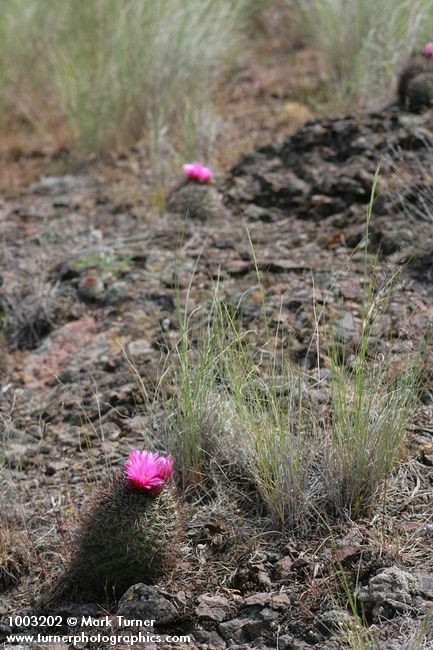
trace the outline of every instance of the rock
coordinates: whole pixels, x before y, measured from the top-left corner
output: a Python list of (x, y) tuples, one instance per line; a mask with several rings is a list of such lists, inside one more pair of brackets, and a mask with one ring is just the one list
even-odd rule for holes
[(225, 650), (227, 646), (226, 642), (220, 637), (216, 631), (200, 630), (195, 629), (194, 632), (194, 638), (199, 645), (200, 650)]
[(155, 625), (160, 626), (172, 623), (178, 616), (177, 610), (171, 602), (151, 587), (140, 583), (129, 588), (122, 597), (119, 602), (117, 614), (130, 618), (134, 618), (142, 620), (146, 620), (155, 619)]
[(267, 607), (267, 608), (262, 609), (259, 615), (260, 619), (264, 621), (273, 621), (278, 619), (279, 618), (279, 614), (271, 608)]
[(211, 620), (217, 622), (222, 622), (226, 617), (226, 610), (229, 605), (229, 601), (225, 597), (217, 595), (213, 596), (202, 595), (198, 597), (198, 605), (195, 609), (195, 613), (199, 620)]
[(350, 313), (346, 312), (342, 317), (337, 320), (334, 326), (334, 335), (337, 341), (346, 344), (353, 340), (355, 336), (356, 330), (354, 316)]
[(63, 176), (46, 176), (31, 185), (31, 190), (38, 193), (54, 195), (63, 195), (68, 191), (74, 189), (81, 184), (81, 179), (75, 176), (69, 175)]
[(274, 568), (277, 578), (281, 579), (285, 579), (289, 576), (292, 571), (293, 562), (290, 556), (285, 556), (279, 560), (275, 563)]
[(287, 594), (278, 592), (260, 592), (252, 595), (244, 599), (243, 604), (244, 607), (251, 607), (256, 606), (263, 607), (267, 606), (273, 609), (283, 609), (290, 605), (290, 600)]
[(278, 650), (310, 650), (313, 646), (310, 645), (302, 640), (296, 639), (290, 635), (286, 634), (287, 635), (281, 635), (278, 639)]
[(360, 588), (356, 591), (356, 596), (360, 603), (372, 612), (373, 621), (377, 621), (383, 618), (390, 618), (396, 613), (407, 613), (416, 610), (419, 604), (415, 599), (418, 587), (417, 579), (409, 573), (394, 566), (383, 569), (370, 579), (368, 585)]
[(120, 302), (128, 298), (127, 289), (127, 285), (123, 282), (111, 282), (107, 287), (105, 293), (103, 297), (104, 304), (109, 305), (115, 305)]
[(252, 595), (246, 598), (243, 603), (244, 606), (259, 606), (263, 607), (269, 604), (272, 598), (272, 594), (268, 592), (261, 592)]
[(45, 472), (48, 476), (52, 476), (59, 472), (61, 472), (67, 470), (69, 466), (69, 464), (63, 461), (54, 461), (48, 463), (45, 468)]
[(260, 585), (271, 588), (272, 586), (272, 582), (267, 572), (265, 571), (259, 571), (257, 575), (257, 580)]
[(233, 259), (225, 268), (226, 272), (231, 275), (235, 276), (239, 276), (244, 275), (250, 271), (254, 268), (253, 264), (249, 261), (240, 259)]
[(322, 614), (318, 617), (316, 625), (320, 632), (326, 636), (330, 636), (335, 632), (341, 631), (348, 627), (352, 623), (352, 619), (346, 611), (339, 609), (333, 609)]
[(409, 255), (407, 260), (408, 270), (413, 276), (421, 282), (428, 284), (432, 282), (433, 278), (433, 241), (429, 238), (427, 241), (422, 243)]
[(144, 360), (153, 358), (154, 352), (151, 343), (147, 340), (143, 339), (139, 339), (130, 342), (127, 347), (128, 353), (130, 356)]
[(62, 616), (62, 618), (73, 617), (79, 619), (84, 616), (90, 616), (93, 618), (97, 618), (102, 616), (106, 614), (97, 604), (93, 603), (87, 603), (83, 604), (77, 603), (70, 603), (72, 604), (63, 605), (55, 610), (55, 614), (58, 616)]
[(72, 202), (70, 197), (66, 194), (62, 194), (58, 196), (58, 197), (54, 199), (52, 203), (53, 207), (59, 208), (64, 207), (70, 207), (70, 206)]
[(285, 634), (278, 637), (278, 641), (277, 646), (278, 650), (292, 650), (293, 646), (294, 639), (291, 635)]
[(433, 573), (423, 572), (417, 572), (413, 574), (418, 581), (419, 587), (419, 593), (424, 597), (430, 600), (433, 600)]
[(5, 635), (11, 634), (12, 630), (12, 628), (9, 624), (7, 619), (0, 619), (0, 634)]
[(235, 618), (223, 623), (218, 626), (218, 630), (223, 639), (228, 640), (234, 640), (235, 635), (239, 635), (239, 633), (244, 625), (248, 624), (248, 619), (244, 618)]
[(246, 617), (242, 616), (220, 624), (218, 630), (221, 636), (227, 641), (238, 643), (242, 643), (252, 641), (263, 633), (269, 629), (269, 622)]
[[(431, 220), (419, 196), (430, 195), (430, 186), (427, 180), (420, 179), (420, 170), (431, 168), (433, 158), (432, 137), (432, 113), (408, 117), (394, 106), (385, 111), (311, 121), (280, 145), (263, 147), (244, 156), (232, 169), (225, 188), (226, 202), (234, 214), (241, 212), (250, 221), (296, 220), (321, 221), (338, 218), (332, 236), (328, 229), (316, 233), (317, 240), (326, 235), (330, 242), (335, 234), (345, 248), (360, 244), (365, 234), (365, 215), (378, 158), (384, 159), (375, 203), (374, 231), (370, 233), (371, 246), (383, 256), (391, 255), (405, 244), (424, 243), (426, 237), (415, 229), (407, 227), (408, 219), (418, 222)], [(350, 236), (346, 238), (352, 228), (356, 228), (359, 235), (356, 242), (350, 242)], [(426, 255), (425, 260), (431, 278), (431, 258)], [(360, 293), (350, 290), (356, 300)]]

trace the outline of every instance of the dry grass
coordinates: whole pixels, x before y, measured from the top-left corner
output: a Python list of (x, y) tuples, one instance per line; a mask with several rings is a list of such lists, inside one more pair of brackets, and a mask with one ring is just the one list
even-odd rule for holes
[(120, 143), (124, 145), (144, 136), (155, 163), (159, 163), (159, 154), (209, 157), (216, 127), (213, 97), (217, 82), (239, 48), (247, 0), (234, 3), (225, 0), (215, 3), (210, 0), (190, 0), (180, 3), (175, 0), (95, 0), (90, 3), (58, 0), (55, 13), (45, 0), (4, 0), (0, 19), (0, 104), (9, 111), (12, 107), (32, 127), (43, 131), (54, 121), (51, 116), (64, 117), (74, 140), (84, 152), (99, 152)]
[[(217, 286), (209, 309), (183, 313), (180, 339), (171, 356), (172, 370), (165, 373), (162, 383), (166, 380), (169, 390), (165, 396), (169, 427), (168, 445), (181, 462), (183, 488), (209, 481), (210, 467), (218, 468), (223, 479), (230, 475), (255, 486), (260, 499), (283, 526), (307, 529), (320, 522), (323, 517), (359, 517), (365, 515), (384, 493), (403, 441), (416, 396), (419, 374), (419, 355), (415, 352), (394, 369), (391, 354), (370, 356), (370, 336), (376, 313), (382, 309), (384, 296), (392, 287), (388, 280), (382, 289), (370, 285), (366, 291), (365, 316), (354, 357), (349, 364), (328, 354), (330, 374), (318, 382), (316, 372), (308, 373), (295, 368), (290, 360), (290, 350), (278, 342), (284, 339), (283, 332), (271, 337), (266, 318), (257, 331), (246, 330), (238, 316), (220, 299)], [(317, 404), (317, 387), (326, 392), (328, 398)], [(328, 338), (324, 351), (333, 347)], [(334, 336), (331, 327), (327, 336)]]
[(18, 583), (20, 579), (28, 570), (30, 559), (30, 554), (27, 535), (14, 529), (12, 524), (8, 521), (6, 516), (3, 512), (0, 516), (0, 591), (8, 588)]
[[(3, 460), (0, 455), (0, 488), (2, 492), (2, 499), (0, 503), (0, 592), (16, 585), (29, 570), (31, 555), (31, 546), (29, 536), (20, 523), (15, 502), (16, 496), (16, 487), (9, 478), (3, 465)], [(5, 424), (9, 419), (7, 415), (0, 413), (0, 434), (3, 447), (4, 441), (4, 434), (3, 429)]]

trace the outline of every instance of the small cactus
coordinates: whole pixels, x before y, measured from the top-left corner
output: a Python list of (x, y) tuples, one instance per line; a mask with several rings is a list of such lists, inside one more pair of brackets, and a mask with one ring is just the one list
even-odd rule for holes
[(409, 82), (407, 89), (407, 107), (410, 112), (419, 112), (428, 107), (433, 108), (433, 72), (431, 73), (423, 73), (416, 76)]
[[(430, 43), (426, 45), (423, 51), (412, 56), (403, 70), (400, 75), (398, 85), (398, 98), (401, 107), (408, 110), (419, 110), (419, 105), (417, 101), (415, 102), (416, 108), (412, 108), (413, 103), (410, 96), (410, 90), (413, 80), (420, 75), (426, 75), (433, 75), (433, 49)], [(427, 103), (421, 106), (431, 105), (431, 97)], [(422, 81), (418, 80), (420, 86)], [(417, 96), (419, 91), (415, 92)]]
[(223, 205), (222, 200), (216, 188), (210, 185), (199, 184), (194, 182), (186, 182), (174, 190), (169, 196), (167, 202), (167, 208), (169, 212), (176, 213), (183, 217), (187, 217), (191, 219), (204, 221), (217, 218), (223, 214)]
[(224, 211), (221, 196), (215, 187), (211, 185), (213, 174), (212, 170), (203, 166), (201, 163), (195, 162), (183, 165), (183, 170), (186, 177), (185, 181), (178, 185), (168, 196), (166, 205), (169, 212), (176, 213), (183, 217), (187, 217), (191, 219), (204, 221), (216, 218), (222, 215)]
[(80, 281), (78, 287), (78, 294), (81, 299), (87, 302), (94, 302), (102, 299), (104, 295), (105, 291), (105, 287), (104, 283), (100, 277), (96, 274), (86, 274)]
[(165, 485), (172, 473), (172, 457), (164, 458), (148, 452), (132, 451), (123, 472), (118, 473), (96, 493), (79, 529), (75, 542), (73, 555), (66, 573), (57, 582), (44, 602), (45, 607), (81, 596), (96, 598), (120, 597), (130, 586), (139, 582), (151, 583), (169, 568), (174, 558), (174, 542), (178, 539), (180, 524), (179, 508), (174, 487)]

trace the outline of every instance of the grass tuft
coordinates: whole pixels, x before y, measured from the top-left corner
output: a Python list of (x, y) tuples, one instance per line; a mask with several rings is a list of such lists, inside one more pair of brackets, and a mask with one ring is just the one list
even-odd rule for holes
[(16, 108), (33, 126), (46, 127), (46, 115), (62, 115), (69, 126), (72, 136), (83, 152), (99, 152), (118, 144), (125, 144), (144, 136), (155, 161), (161, 151), (176, 153), (184, 158), (195, 156), (207, 158), (214, 136), (213, 94), (224, 70), (238, 50), (247, 0), (237, 2), (204, 0), (93, 0), (89, 2), (56, 1), (55, 11), (48, 0), (3, 0), (0, 19), (0, 104)]
[(393, 357), (393, 345), (384, 353), (375, 351), (371, 334), (390, 300), (397, 274), (378, 283), (374, 265), (369, 269), (368, 232), (374, 196), (373, 188), (366, 229), (364, 299), (360, 330), (354, 336), (356, 342), (349, 358), (342, 357), (336, 327), (316, 320), (317, 358), (326, 358), (327, 368), (308, 372), (291, 361), (288, 333), (272, 331), (266, 315), (266, 298), (257, 269), (263, 311), (257, 322), (248, 329), (242, 318), (242, 297), (234, 310), (222, 299), (220, 285), (215, 285), (208, 310), (189, 308), (192, 278), (184, 307), (178, 309), (179, 337), (162, 382), (169, 425), (169, 447), (181, 461), (183, 489), (199, 484), (205, 485), (212, 465), (223, 469), (226, 481), (229, 466), (241, 485), (253, 484), (260, 500), (281, 525), (294, 529), (322, 525), (324, 517), (358, 518), (368, 513), (380, 496), (385, 493), (415, 405), (421, 369), (422, 350), (408, 354), (406, 359)]

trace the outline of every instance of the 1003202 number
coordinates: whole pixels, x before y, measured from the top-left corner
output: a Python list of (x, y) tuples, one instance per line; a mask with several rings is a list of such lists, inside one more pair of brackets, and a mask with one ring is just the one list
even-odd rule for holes
[(46, 615), (48, 616), (24, 615), (22, 616), (18, 615), (13, 617), (9, 617), (9, 625), (12, 627), (22, 627), (26, 628), (31, 627), (60, 627), (62, 624), (62, 617), (58, 616)]

